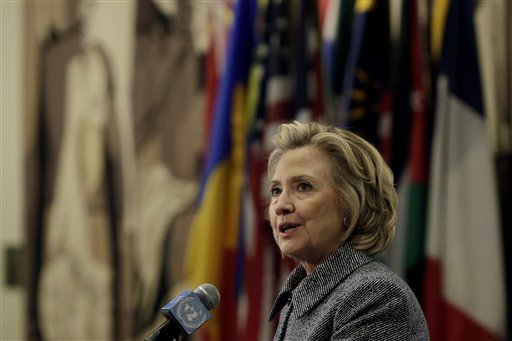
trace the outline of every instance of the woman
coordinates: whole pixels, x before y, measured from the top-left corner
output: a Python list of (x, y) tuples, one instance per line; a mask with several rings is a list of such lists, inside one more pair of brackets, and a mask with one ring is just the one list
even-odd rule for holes
[(392, 239), (396, 221), (397, 196), (393, 184), (393, 175), (376, 149), (363, 139), (348, 131), (315, 123), (303, 123), (282, 124), (273, 140), (275, 148), (268, 160), (269, 189), (271, 198), (268, 213), (275, 240), (283, 255), (295, 259), (299, 264), (288, 277), (276, 300), (270, 316), (271, 321), (280, 312), (280, 319), (274, 340), (429, 340), (425, 318), (417, 300), (405, 281), (373, 257), (385, 249)]

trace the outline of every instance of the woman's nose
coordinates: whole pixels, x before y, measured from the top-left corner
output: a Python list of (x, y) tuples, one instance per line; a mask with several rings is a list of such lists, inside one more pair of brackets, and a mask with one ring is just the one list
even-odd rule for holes
[(277, 203), (275, 207), (275, 211), (277, 215), (285, 215), (290, 213), (293, 212), (294, 207), (292, 202), (289, 197), (284, 191), (279, 197)]

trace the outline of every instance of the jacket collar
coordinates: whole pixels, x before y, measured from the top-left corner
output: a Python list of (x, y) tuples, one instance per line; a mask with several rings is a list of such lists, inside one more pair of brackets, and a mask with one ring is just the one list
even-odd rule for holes
[(341, 282), (350, 274), (358, 268), (374, 260), (374, 258), (363, 251), (355, 249), (352, 243), (346, 243), (332, 254), (310, 274), (308, 276), (302, 265), (297, 266), (288, 277), (276, 299), (270, 314), (269, 322), (273, 319), (291, 299), (296, 314), (299, 318), (304, 315), (315, 306), (337, 286)]

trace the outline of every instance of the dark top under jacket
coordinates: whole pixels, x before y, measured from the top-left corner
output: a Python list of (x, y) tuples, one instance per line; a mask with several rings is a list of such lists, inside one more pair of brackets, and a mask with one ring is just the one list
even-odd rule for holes
[(427, 325), (418, 301), (409, 287), (399, 276), (373, 257), (354, 248), (352, 244), (347, 243), (331, 255), (308, 276), (305, 269), (300, 265), (294, 269), (283, 286), (271, 310), (270, 321), (281, 312), (279, 323), (274, 340), (414, 340), (429, 340)]

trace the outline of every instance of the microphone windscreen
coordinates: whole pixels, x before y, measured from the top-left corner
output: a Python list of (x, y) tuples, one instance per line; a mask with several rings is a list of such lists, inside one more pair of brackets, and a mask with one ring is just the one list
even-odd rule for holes
[(217, 288), (213, 284), (206, 283), (197, 287), (194, 292), (205, 306), (208, 310), (212, 310), (214, 308), (219, 304), (220, 300), (220, 293)]

